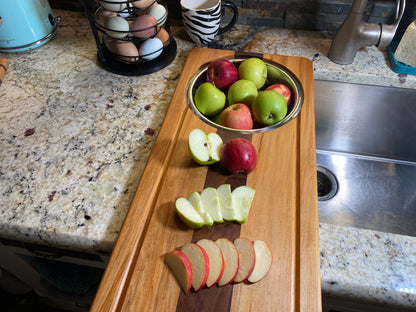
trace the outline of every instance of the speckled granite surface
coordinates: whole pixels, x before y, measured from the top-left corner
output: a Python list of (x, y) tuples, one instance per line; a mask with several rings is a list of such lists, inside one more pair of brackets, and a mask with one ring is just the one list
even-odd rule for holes
[[(158, 132), (188, 53), (196, 45), (189, 42), (181, 27), (173, 27), (172, 32), (178, 44), (177, 57), (168, 67), (154, 74), (140, 77), (117, 76), (102, 69), (96, 63), (96, 48), (88, 22), (81, 13), (58, 11), (62, 19), (57, 35), (51, 42), (28, 53), (0, 55), (9, 59), (10, 68), (0, 89), (0, 237), (87, 252), (111, 251)], [(407, 237), (321, 224), (320, 231), (321, 249), (322, 291), (383, 303), (389, 303), (416, 308), (416, 239)], [(353, 64), (346, 66), (336, 65), (325, 58), (331, 41), (323, 35), (312, 32), (299, 32), (277, 29), (254, 29), (239, 24), (233, 31), (220, 36), (213, 47), (247, 51), (303, 56), (313, 60), (315, 78), (416, 88), (416, 76), (399, 76), (389, 69), (384, 51), (375, 47), (361, 49)]]

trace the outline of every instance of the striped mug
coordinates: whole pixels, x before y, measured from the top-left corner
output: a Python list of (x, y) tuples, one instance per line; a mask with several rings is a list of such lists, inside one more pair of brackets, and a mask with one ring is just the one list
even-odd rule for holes
[[(211, 42), (217, 34), (221, 34), (232, 28), (236, 22), (238, 17), (238, 11), (236, 5), (230, 1), (210, 0), (181, 0), (182, 13), (183, 23), (186, 31), (189, 36), (194, 42), (202, 45)], [(233, 16), (230, 22), (225, 27), (220, 27), (220, 22), (222, 13), (221, 6), (228, 7), (233, 11)]]

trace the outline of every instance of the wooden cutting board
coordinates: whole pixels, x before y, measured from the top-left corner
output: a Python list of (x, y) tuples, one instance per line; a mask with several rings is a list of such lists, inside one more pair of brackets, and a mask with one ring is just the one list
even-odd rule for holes
[[(239, 135), (217, 130), (201, 121), (191, 112), (186, 103), (186, 90), (189, 79), (204, 65), (215, 58), (238, 56), (234, 51), (195, 48), (189, 54), (162, 126), (95, 298), (91, 311), (276, 311), (321, 311), (321, 300), (316, 175), (313, 76), (312, 62), (304, 58), (264, 54), (258, 56), (284, 65), (296, 75), (303, 85), (305, 97), (304, 104), (298, 117), (282, 127), (268, 132), (246, 135)], [(272, 249), (273, 263), (268, 275), (260, 282), (253, 284), (244, 283), (213, 287), (185, 295), (163, 259), (165, 253), (201, 238), (216, 239), (220, 237), (226, 237), (232, 240), (239, 236), (266, 241)], [(176, 216), (174, 203), (176, 199), (209, 186), (217, 187), (224, 183), (230, 183), (233, 189), (239, 185), (247, 185), (257, 189), (247, 222), (242, 225), (228, 222), (196, 230), (189, 229)], [(243, 137), (251, 141), (257, 147), (258, 161), (256, 169), (248, 175), (234, 175), (226, 173), (220, 165), (208, 166), (197, 166), (188, 155), (187, 138), (193, 128), (199, 128), (207, 132), (218, 132), (225, 142), (232, 137)]]

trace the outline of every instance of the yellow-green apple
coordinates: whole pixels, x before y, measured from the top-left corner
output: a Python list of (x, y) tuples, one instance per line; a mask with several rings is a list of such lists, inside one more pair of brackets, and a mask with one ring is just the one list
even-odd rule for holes
[(237, 103), (229, 106), (222, 111), (219, 119), (220, 125), (230, 128), (242, 130), (251, 130), (253, 127), (253, 119), (251, 111), (247, 105), (241, 103)]
[(256, 57), (252, 57), (242, 61), (238, 68), (239, 79), (244, 79), (252, 81), (256, 85), (257, 89), (262, 88), (267, 78), (267, 67), (264, 61)]
[(256, 121), (264, 125), (271, 125), (283, 120), (287, 113), (287, 106), (286, 102), (284, 98), (281, 94), (277, 92), (272, 90), (266, 91), (260, 91), (254, 100), (251, 107), (253, 115)]
[(223, 144), (222, 138), (218, 134), (214, 133), (206, 133), (200, 129), (193, 129), (190, 133), (188, 137), (188, 149), (193, 160), (199, 164), (204, 165), (210, 165), (215, 163), (220, 160), (219, 155), (220, 150)]
[(198, 192), (193, 192), (188, 196), (188, 200), (194, 208), (197, 211), (204, 221), (203, 225), (208, 226), (212, 226), (214, 222), (211, 216), (205, 208), (204, 208), (201, 196)]
[(218, 196), (217, 189), (213, 187), (206, 187), (201, 193), (201, 195), (200, 195), (203, 208), (210, 216), (215, 223), (220, 223), (224, 222), (222, 215), (221, 209)]
[(191, 264), (186, 254), (182, 252), (177, 250), (173, 250), (165, 255), (164, 259), (166, 264), (168, 265), (177, 280), (183, 291), (187, 294), (191, 288), (192, 282), (192, 269)]
[(277, 92), (281, 94), (284, 98), (288, 107), (290, 105), (291, 97), (291, 90), (286, 85), (279, 83), (271, 85), (264, 90), (272, 90)]
[(226, 94), (209, 82), (205, 82), (200, 85), (197, 89), (194, 98), (195, 105), (198, 110), (203, 114), (207, 116), (213, 116), (221, 112), (224, 107), (226, 103)]
[(256, 85), (252, 81), (244, 79), (240, 79), (235, 82), (229, 87), (227, 95), (227, 100), (229, 105), (237, 103), (243, 103), (250, 106), (256, 96), (257, 96), (258, 92)]
[(218, 285), (221, 286), (226, 285), (232, 282), (237, 274), (239, 266), (239, 258), (237, 249), (231, 241), (226, 238), (219, 238), (214, 242), (218, 245), (222, 252), (224, 260), (224, 271), (222, 276), (218, 282)]
[(208, 82), (212, 82), (217, 88), (221, 89), (225, 89), (229, 87), (233, 83), (238, 80), (238, 73), (237, 69), (234, 64), (230, 61), (225, 59), (216, 59), (209, 64), (207, 69), (206, 76)]
[(214, 285), (216, 285), (222, 276), (224, 271), (224, 260), (222, 252), (218, 245), (214, 241), (207, 239), (201, 239), (196, 243), (200, 246), (205, 250), (208, 256), (210, 265), (208, 278), (206, 284), (208, 288)]
[(231, 189), (231, 185), (229, 184), (221, 184), (217, 189), (218, 196), (222, 213), (223, 219), (229, 221), (234, 221), (235, 219), (235, 207), (233, 203), (233, 199)]
[(188, 258), (191, 264), (192, 270), (192, 287), (194, 290), (196, 292), (202, 289), (206, 283), (209, 273), (210, 265), (208, 256), (205, 250), (200, 246), (194, 243), (189, 243), (182, 246), (181, 250)]
[(248, 279), (249, 282), (253, 283), (257, 282), (261, 280), (265, 277), (271, 266), (273, 258), (271, 250), (268, 245), (264, 241), (260, 240), (253, 240), (253, 244), (255, 252), (255, 265), (253, 270)]
[(254, 268), (256, 258), (255, 257), (255, 253), (253, 243), (252, 241), (243, 237), (241, 237), (234, 240), (234, 245), (236, 246), (239, 256), (239, 269), (237, 274), (233, 282), (242, 282), (248, 279), (252, 272)]
[(205, 221), (203, 218), (190, 202), (185, 198), (184, 197), (180, 197), (175, 201), (175, 205), (176, 211), (180, 219), (189, 227), (193, 229), (201, 228), (205, 223)]
[(235, 214), (235, 221), (241, 224), (246, 222), (248, 217), (249, 213), (255, 193), (255, 189), (245, 185), (243, 185), (236, 188), (232, 191), (233, 202)]
[(235, 138), (230, 140), (221, 147), (220, 154), (220, 162), (229, 172), (234, 173), (242, 173), (247, 174), (251, 172), (255, 169), (257, 162), (257, 151), (252, 143), (242, 138)]

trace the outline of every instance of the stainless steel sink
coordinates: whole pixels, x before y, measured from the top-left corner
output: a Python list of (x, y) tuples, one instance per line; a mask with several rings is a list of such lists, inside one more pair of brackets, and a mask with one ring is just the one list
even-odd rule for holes
[(317, 150), (319, 215), (320, 221), (330, 223), (405, 235), (416, 236), (416, 90), (388, 87), (372, 86), (315, 80), (316, 140)]

